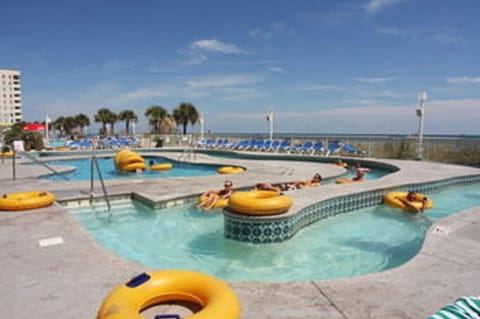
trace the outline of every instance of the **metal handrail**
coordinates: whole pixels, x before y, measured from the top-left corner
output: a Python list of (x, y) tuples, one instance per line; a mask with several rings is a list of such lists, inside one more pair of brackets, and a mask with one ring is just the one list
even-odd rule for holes
[(90, 204), (91, 204), (93, 200), (94, 190), (94, 169), (96, 166), (98, 176), (100, 181), (104, 196), (105, 199), (107, 204), (108, 211), (112, 210), (111, 209), (110, 203), (108, 195), (106, 188), (97, 159), (95, 155), (94, 154), (91, 158), (90, 173)]
[(64, 179), (65, 180), (69, 180), (69, 178), (63, 174), (57, 171), (53, 168), (51, 167), (47, 164), (37, 159), (37, 158), (26, 152), (19, 152), (19, 154), (24, 155), (35, 162), (45, 167), (56, 175), (57, 175)]
[(191, 147), (184, 149), (178, 159), (180, 161), (189, 161), (187, 160), (193, 161), (191, 160), (196, 161), (196, 154), (195, 149), (194, 147)]

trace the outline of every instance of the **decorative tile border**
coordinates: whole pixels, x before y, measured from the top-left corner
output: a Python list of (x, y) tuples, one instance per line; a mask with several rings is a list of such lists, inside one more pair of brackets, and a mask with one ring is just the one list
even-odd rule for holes
[(302, 209), (293, 216), (263, 219), (256, 217), (249, 217), (228, 212), (224, 213), (224, 234), (226, 238), (244, 242), (259, 243), (265, 243), (280, 242), (291, 238), (301, 229), (319, 220), (340, 214), (363, 208), (382, 204), (384, 194), (393, 191), (405, 191), (410, 190), (430, 194), (441, 191), (456, 185), (464, 185), (480, 182), (480, 175), (462, 176), (434, 182), (411, 184), (403, 185), (386, 189), (380, 189), (332, 198), (313, 204)]
[[(106, 199), (102, 196), (98, 196), (91, 199), (89, 197), (75, 198), (67, 199), (59, 201), (58, 202), (61, 206), (69, 209), (72, 208), (76, 208), (88, 206), (106, 205)], [(132, 198), (131, 194), (122, 194), (118, 195), (110, 195), (109, 198), (110, 201), (122, 201), (131, 200)]]

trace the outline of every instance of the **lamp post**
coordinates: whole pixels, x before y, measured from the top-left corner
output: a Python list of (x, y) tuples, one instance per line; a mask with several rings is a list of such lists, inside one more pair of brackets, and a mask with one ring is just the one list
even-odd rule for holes
[(416, 109), (416, 114), (419, 118), (418, 138), (417, 151), (417, 158), (420, 160), (424, 159), (423, 158), (423, 136), (424, 126), (425, 108), (425, 104), (427, 100), (427, 92), (425, 91), (421, 91), (423, 92), (419, 92), (417, 97), (420, 103), (420, 107)]
[(204, 122), (203, 115), (201, 112), (200, 115), (199, 119), (200, 125), (200, 142), (202, 143), (204, 139)]
[(44, 146), (48, 147), (49, 145), (49, 125), (51, 121), (51, 120), (48, 115), (47, 113), (45, 120), (45, 135), (46, 145)]
[(274, 117), (273, 108), (271, 107), (269, 112), (267, 116), (267, 120), (269, 123), (269, 140), (272, 141), (273, 139), (273, 133), (274, 121)]

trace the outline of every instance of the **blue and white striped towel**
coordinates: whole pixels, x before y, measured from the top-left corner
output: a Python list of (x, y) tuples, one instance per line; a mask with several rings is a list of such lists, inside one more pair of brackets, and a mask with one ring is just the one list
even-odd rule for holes
[(480, 299), (476, 297), (462, 297), (457, 299), (455, 303), (447, 305), (431, 316), (427, 319), (480, 319)]

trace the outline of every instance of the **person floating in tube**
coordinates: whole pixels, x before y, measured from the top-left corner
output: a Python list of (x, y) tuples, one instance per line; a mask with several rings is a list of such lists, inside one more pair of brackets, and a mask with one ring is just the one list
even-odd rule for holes
[(195, 207), (200, 208), (205, 210), (209, 210), (213, 208), (214, 208), (219, 199), (227, 199), (232, 195), (233, 191), (233, 185), (232, 181), (228, 180), (224, 182), (224, 187), (222, 190), (216, 191), (208, 191), (202, 194), (202, 196), (206, 198)]

